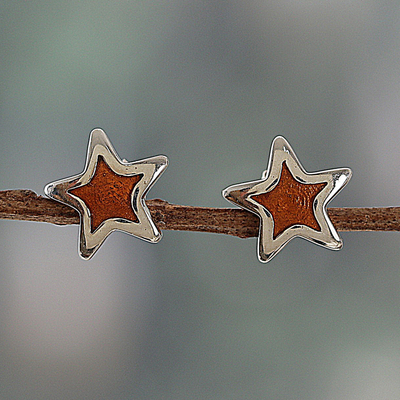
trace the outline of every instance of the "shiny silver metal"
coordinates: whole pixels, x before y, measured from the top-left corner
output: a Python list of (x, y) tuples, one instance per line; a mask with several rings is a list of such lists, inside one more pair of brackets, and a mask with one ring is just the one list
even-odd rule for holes
[[(291, 240), (296, 237), (301, 237), (321, 246), (334, 250), (340, 250), (343, 244), (327, 214), (326, 206), (332, 199), (348, 182), (352, 174), (350, 168), (343, 168), (311, 173), (306, 172), (300, 163), (293, 150), (285, 138), (278, 136), (273, 141), (267, 170), (263, 171), (261, 180), (234, 185), (223, 190), (222, 195), (230, 202), (254, 213), (260, 217), (260, 227), (258, 241), (258, 257), (261, 262), (268, 262)], [(306, 225), (293, 225), (286, 229), (274, 239), (273, 233), (274, 229), (274, 222), (273, 217), (269, 210), (253, 199), (254, 196), (271, 192), (278, 184), (281, 176), (282, 166), (285, 161), (293, 178), (302, 184), (314, 184), (325, 183), (324, 187), (316, 196), (312, 205), (315, 218), (322, 229), (318, 231)]]
[[(133, 162), (129, 162), (120, 159), (105, 133), (102, 129), (94, 129), (90, 135), (85, 169), (81, 174), (50, 183), (44, 189), (46, 195), (51, 198), (74, 208), (79, 212), (81, 219), (80, 229), (79, 252), (83, 259), (90, 259), (108, 236), (116, 229), (150, 242), (155, 243), (161, 239), (162, 235), (153, 222), (145, 202), (145, 196), (154, 183), (164, 171), (169, 163), (166, 156), (161, 155)], [(131, 194), (131, 204), (140, 222), (135, 222), (121, 218), (111, 218), (103, 221), (96, 230), (92, 233), (91, 225), (90, 210), (83, 200), (68, 191), (86, 185), (90, 182), (96, 170), (99, 156), (103, 157), (104, 161), (115, 174), (123, 176), (131, 176), (143, 174), (143, 176), (136, 185)]]

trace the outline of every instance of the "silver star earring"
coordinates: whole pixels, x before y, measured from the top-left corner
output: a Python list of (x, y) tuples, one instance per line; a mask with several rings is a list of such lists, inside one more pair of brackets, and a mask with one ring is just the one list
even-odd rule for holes
[(81, 218), (79, 247), (81, 258), (90, 259), (108, 236), (115, 230), (119, 230), (153, 243), (158, 242), (162, 235), (153, 222), (145, 202), (146, 193), (167, 167), (168, 161), (166, 156), (161, 155), (133, 162), (129, 162), (120, 159), (104, 131), (100, 129), (94, 129), (90, 135), (85, 169), (81, 174), (50, 183), (45, 188), (46, 195), (55, 200), (75, 208), (79, 213)]
[(293, 238), (300, 237), (333, 250), (339, 250), (342, 246), (342, 242), (328, 216), (326, 209), (328, 203), (348, 182), (352, 174), (350, 169), (344, 168), (311, 173), (305, 171), (288, 142), (281, 136), (274, 138), (271, 151), (267, 170), (263, 172), (261, 180), (234, 185), (223, 190), (222, 194), (228, 201), (254, 213), (260, 217), (260, 224), (258, 242), (258, 254), (260, 262), (268, 262)]

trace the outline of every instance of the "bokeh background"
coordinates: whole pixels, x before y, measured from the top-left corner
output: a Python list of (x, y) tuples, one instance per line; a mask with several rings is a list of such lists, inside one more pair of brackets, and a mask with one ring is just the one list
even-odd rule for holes
[[(228, 185), (258, 178), (266, 166), (272, 139), (278, 134), (287, 137), (307, 171), (349, 166), (354, 171), (352, 180), (331, 206), (373, 206), (398, 205), (400, 197), (400, 3), (393, 0), (278, 1), (196, 0), (142, 1), (56, 0), (0, 0), (0, 189), (29, 188), (41, 194), (46, 183), (83, 171), (89, 132), (96, 127), (104, 128), (120, 156), (128, 161), (165, 153), (170, 159), (169, 167), (147, 196), (185, 205), (230, 207), (219, 193)], [(296, 238), (268, 265), (257, 262), (256, 240), (186, 232), (164, 232), (164, 239), (155, 246), (118, 232), (110, 236), (91, 262), (81, 261), (77, 253), (78, 227), (0, 220), (0, 399), (297, 399), (398, 399), (400, 395), (400, 236), (395, 233), (342, 233), (345, 249), (335, 253)]]

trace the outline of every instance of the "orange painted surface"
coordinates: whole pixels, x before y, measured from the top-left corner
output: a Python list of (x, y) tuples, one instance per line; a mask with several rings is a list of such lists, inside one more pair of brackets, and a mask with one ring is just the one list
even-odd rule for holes
[(302, 225), (307, 226), (317, 231), (322, 231), (315, 217), (313, 210), (313, 205), (315, 198), (326, 185), (326, 183), (312, 184), (304, 184), (297, 181), (292, 175), (285, 162), (282, 165), (282, 170), (280, 179), (276, 187), (268, 193), (252, 196), (252, 198), (266, 208), (271, 214), (274, 221), (274, 231), (273, 235), (274, 239), (290, 227), (294, 225)]
[(106, 163), (101, 155), (99, 157), (95, 172), (89, 183), (83, 186), (74, 189), (70, 189), (68, 192), (82, 199), (90, 210), (91, 224), (91, 232), (93, 233), (100, 225), (104, 221), (111, 218), (121, 218), (136, 222), (140, 222), (132, 207), (131, 200), (131, 195), (135, 186), (143, 176), (142, 174), (131, 176), (122, 176), (114, 173)]

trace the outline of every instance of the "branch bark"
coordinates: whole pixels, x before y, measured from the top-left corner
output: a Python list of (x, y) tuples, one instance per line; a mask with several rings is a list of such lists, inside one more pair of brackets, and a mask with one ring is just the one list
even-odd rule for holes
[[(227, 234), (243, 238), (258, 236), (259, 224), (259, 218), (251, 213), (241, 209), (225, 208), (210, 208), (175, 205), (159, 199), (145, 200), (154, 222), (162, 230), (173, 230), (192, 231)], [(80, 220), (79, 215), (74, 209), (50, 199), (45, 198), (29, 190), (9, 190), (0, 192), (0, 219), (6, 219), (45, 222), (61, 225), (78, 224)], [(340, 231), (400, 231), (400, 207), (387, 207), (383, 208), (332, 208), (328, 209), (329, 216), (336, 229)]]

